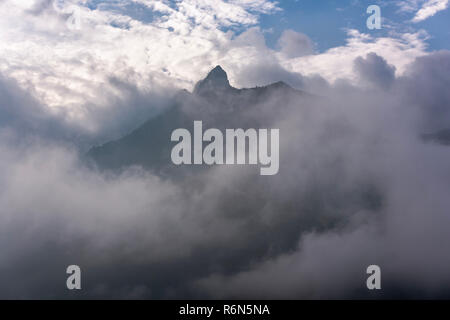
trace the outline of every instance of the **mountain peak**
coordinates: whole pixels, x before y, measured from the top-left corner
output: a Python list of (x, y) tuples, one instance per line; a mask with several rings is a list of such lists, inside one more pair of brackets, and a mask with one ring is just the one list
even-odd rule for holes
[(217, 65), (216, 67), (209, 72), (206, 78), (222, 79), (226, 79), (228, 81), (227, 73), (225, 71), (220, 65)]
[(207, 92), (227, 89), (231, 88), (228, 78), (227, 74), (221, 66), (217, 65), (216, 67), (209, 72), (205, 79), (198, 82), (195, 87), (194, 92), (195, 93), (199, 94)]

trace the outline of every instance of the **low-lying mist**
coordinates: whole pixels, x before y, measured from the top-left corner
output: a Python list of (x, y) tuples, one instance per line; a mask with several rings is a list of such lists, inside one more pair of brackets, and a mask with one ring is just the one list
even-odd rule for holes
[[(442, 51), (418, 58), (403, 76), (396, 78), (395, 71), (382, 57), (372, 54), (356, 59), (354, 65), (360, 81), (359, 87), (343, 80), (332, 84), (305, 77), (299, 80), (308, 92), (308, 84), (314, 83), (314, 98), (291, 100), (281, 96), (277, 90), (254, 107), (216, 111), (212, 102), (207, 109), (197, 109), (191, 100), (182, 107), (187, 119), (203, 115), (215, 126), (245, 125), (246, 121), (256, 121), (280, 129), (280, 170), (276, 176), (260, 176), (258, 168), (250, 166), (215, 166), (174, 179), (161, 176), (151, 169), (133, 166), (115, 172), (86, 165), (86, 146), (117, 138), (156, 114), (165, 111), (172, 102), (171, 90), (146, 93), (127, 89), (126, 99), (114, 104), (114, 114), (105, 109), (88, 118), (96, 124), (91, 126), (49, 113), (4, 78), (0, 83), (0, 153), (0, 298), (280, 298), (448, 298), (450, 286), (450, 255), (445, 245), (450, 241), (450, 147), (421, 139), (423, 134), (450, 128), (450, 52)], [(82, 291), (70, 292), (65, 288), (66, 267), (72, 264), (80, 265), (82, 272)], [(366, 267), (372, 264), (380, 265), (383, 291), (375, 293), (366, 290)]]

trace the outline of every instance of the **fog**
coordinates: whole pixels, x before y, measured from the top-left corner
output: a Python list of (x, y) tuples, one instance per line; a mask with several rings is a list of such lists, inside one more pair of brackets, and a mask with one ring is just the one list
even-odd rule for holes
[[(400, 77), (384, 58), (374, 53), (354, 59), (354, 68), (359, 80), (358, 87), (344, 79), (331, 84), (318, 76), (308, 77), (281, 70), (279, 66), (254, 66), (235, 78), (251, 81), (263, 70), (267, 80), (283, 80), (300, 89), (313, 92), (314, 98), (286, 99), (277, 91), (254, 108), (216, 112), (212, 103), (207, 111), (187, 102), (183, 109), (189, 119), (202, 114), (218, 128), (252, 121), (280, 130), (280, 172), (274, 176), (260, 176), (258, 168), (242, 166), (215, 166), (178, 179), (166, 179), (149, 170), (133, 166), (117, 173), (87, 166), (84, 158), (87, 146), (119, 137), (166, 108), (172, 101), (173, 89), (167, 88), (146, 92), (118, 83), (127, 92), (122, 100), (110, 100), (113, 109), (92, 108), (91, 125), (47, 111), (6, 77), (0, 81), (1, 132), (0, 137), (0, 279), (0, 298), (57, 298), (61, 299), (96, 298), (437, 298), (448, 297), (450, 286), (450, 255), (445, 245), (450, 241), (449, 228), (450, 147), (422, 141), (421, 134), (450, 128), (450, 73), (450, 52), (442, 51), (417, 58)], [(82, 291), (70, 293), (65, 287), (66, 267), (72, 264), (80, 265), (82, 272)], [(382, 292), (369, 292), (366, 288), (366, 267), (371, 264), (380, 265), (382, 272)]]

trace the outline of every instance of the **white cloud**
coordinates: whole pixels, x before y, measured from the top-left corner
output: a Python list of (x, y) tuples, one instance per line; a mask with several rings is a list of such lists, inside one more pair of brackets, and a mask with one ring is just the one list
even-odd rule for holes
[[(116, 10), (100, 6), (96, 9), (90, 9), (81, 1), (59, 1), (55, 7), (51, 1), (32, 0), (21, 2), (7, 0), (0, 2), (0, 9), (4, 18), (0, 22), (0, 42), (9, 44), (0, 48), (0, 72), (17, 80), (22, 87), (34, 93), (44, 104), (54, 108), (64, 107), (75, 117), (83, 117), (82, 105), (87, 103), (105, 105), (107, 96), (121, 95), (115, 87), (109, 85), (109, 79), (116, 78), (132, 83), (142, 90), (149, 90), (158, 85), (191, 88), (195, 81), (219, 60), (222, 49), (230, 43), (233, 33), (223, 31), (218, 28), (237, 26), (245, 28), (258, 22), (258, 14), (279, 11), (276, 3), (267, 0), (203, 1), (186, 0), (171, 7), (167, 1), (151, 1), (137, 0), (121, 2)], [(160, 13), (151, 23), (139, 21), (125, 14), (121, 7), (132, 3), (144, 5)], [(69, 6), (75, 6), (79, 9), (81, 30), (67, 29), (66, 21), (71, 14), (65, 10)]]
[(435, 15), (435, 14), (448, 8), (449, 0), (408, 0), (404, 1), (397, 1), (396, 5), (400, 7), (400, 12), (415, 12), (415, 17), (411, 20), (416, 23), (423, 21)]
[(176, 2), (173, 8), (169, 5), (168, 1), (160, 0), (151, 1), (147, 0), (132, 0), (134, 2), (142, 4), (165, 15), (163, 20), (176, 20), (193, 25), (201, 25), (215, 28), (223, 26), (227, 27), (235, 25), (250, 25), (258, 23), (258, 14), (262, 13), (269, 14), (280, 10), (276, 3), (268, 0), (234, 0), (230, 1), (216, 0), (188, 0)]
[(388, 63), (394, 66), (397, 71), (397, 75), (401, 75), (406, 71), (406, 67), (418, 57), (424, 55), (426, 51), (426, 46), (425, 41), (426, 36), (423, 32), (402, 34), (400, 38), (383, 37), (375, 38), (367, 34), (360, 33), (356, 30), (349, 30), (348, 35), (347, 44), (343, 46), (332, 48), (325, 52), (320, 54), (306, 56), (283, 61), (283, 66), (287, 69), (306, 75), (311, 75), (318, 74), (332, 82), (339, 79), (346, 79), (352, 81), (356, 81), (357, 77), (353, 69), (353, 62), (357, 57), (364, 56), (372, 52), (386, 59)]
[(299, 33), (292, 30), (285, 30), (282, 34), (278, 42), (281, 49), (281, 52), (285, 54), (286, 56), (290, 58), (302, 56), (312, 54), (314, 50), (314, 45), (308, 36), (302, 33)]
[[(383, 57), (401, 74), (407, 64), (426, 52), (422, 34), (405, 34), (398, 38), (386, 37), (375, 39), (355, 31), (350, 32), (347, 44), (321, 54), (298, 57), (292, 53), (292, 40), (279, 52), (266, 46), (263, 33), (258, 26), (259, 13), (269, 14), (280, 10), (275, 2), (266, 0), (240, 0), (224, 1), (188, 0), (172, 4), (164, 0), (129, 0), (121, 2), (114, 10), (114, 3), (94, 9), (85, 5), (85, 1), (71, 1), (80, 9), (81, 30), (70, 30), (65, 23), (70, 13), (55, 8), (50, 1), (32, 0), (21, 2), (7, 0), (0, 2), (0, 9), (4, 17), (0, 22), (0, 41), (9, 45), (0, 47), (0, 72), (14, 79), (44, 105), (56, 110), (63, 110), (71, 117), (87, 126), (92, 126), (86, 112), (87, 106), (105, 108), (114, 100), (123, 98), (122, 90), (111, 83), (111, 79), (116, 79), (136, 87), (139, 91), (148, 92), (163, 87), (190, 88), (215, 65), (222, 64), (229, 74), (232, 84), (236, 86), (255, 85), (259, 83), (249, 83), (240, 76), (247, 66), (270, 65), (306, 75), (318, 74), (331, 82), (339, 78), (356, 79), (352, 66), (354, 58), (374, 52)], [(141, 21), (126, 14), (123, 8), (125, 4), (143, 6), (149, 10), (149, 15), (156, 13), (151, 21)], [(245, 31), (237, 37), (235, 30)], [(308, 41), (307, 46), (310, 54), (312, 49)], [(278, 81), (276, 73), (272, 81)]]
[(433, 16), (438, 12), (444, 10), (448, 8), (449, 0), (428, 0), (416, 14), (414, 18), (413, 17), (413, 22), (419, 22), (428, 19), (428, 18)]

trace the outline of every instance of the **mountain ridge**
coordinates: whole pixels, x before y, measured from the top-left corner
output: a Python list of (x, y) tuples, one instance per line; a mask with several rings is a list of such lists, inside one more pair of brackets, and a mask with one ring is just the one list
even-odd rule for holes
[(237, 89), (230, 85), (227, 74), (220, 64), (210, 71), (205, 78), (197, 82), (192, 93), (186, 90), (180, 90), (172, 106), (160, 114), (149, 119), (143, 124), (128, 134), (116, 140), (107, 142), (101, 145), (92, 147), (87, 154), (87, 158), (97, 167), (101, 169), (120, 169), (132, 166), (139, 166), (157, 171), (161, 174), (172, 166), (170, 157), (171, 147), (170, 135), (176, 128), (191, 128), (193, 120), (203, 120), (206, 127), (229, 127), (233, 128), (268, 127), (272, 120), (269, 116), (259, 120), (254, 119), (248, 115), (251, 108), (256, 108), (259, 114), (264, 114), (264, 108), (272, 96), (276, 95), (277, 99), (273, 103), (281, 111), (284, 105), (303, 98), (310, 97), (310, 95), (302, 91), (294, 89), (284, 82), (279, 81), (266, 86), (258, 87)]

